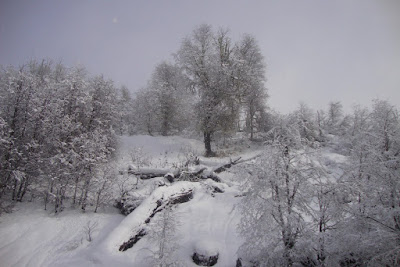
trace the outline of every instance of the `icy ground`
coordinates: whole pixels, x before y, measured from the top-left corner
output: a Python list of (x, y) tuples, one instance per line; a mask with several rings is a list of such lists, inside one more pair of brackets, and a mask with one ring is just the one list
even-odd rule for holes
[[(194, 252), (212, 255), (219, 254), (218, 263), (214, 266), (236, 266), (237, 251), (242, 241), (237, 231), (237, 224), (240, 219), (240, 212), (236, 205), (240, 202), (243, 179), (234, 167), (218, 175), (223, 182), (217, 183), (210, 179), (199, 182), (189, 182), (183, 181), (170, 184), (161, 178), (156, 178), (140, 181), (141, 188), (135, 192), (145, 199), (129, 216), (122, 216), (117, 209), (110, 207), (101, 209), (99, 213), (88, 212), (83, 213), (78, 209), (68, 208), (56, 216), (50, 211), (44, 211), (41, 201), (17, 203), (14, 213), (0, 215), (0, 266), (137, 266), (141, 267), (154, 266), (153, 260), (160, 245), (145, 234), (137, 243), (125, 251), (119, 251), (120, 246), (134, 236), (142, 229), (150, 233), (156, 222), (160, 220), (163, 212), (153, 213), (159, 206), (158, 201), (167, 199), (175, 194), (189, 190), (193, 192), (192, 200), (172, 206), (171, 214), (177, 222), (173, 236), (167, 242), (167, 253), (173, 253), (175, 258), (179, 260), (180, 266), (198, 266), (193, 263), (192, 256)], [(168, 168), (182, 164), (194, 155), (202, 155), (204, 151), (202, 142), (180, 137), (163, 137), (135, 136), (133, 137), (121, 137), (117, 168), (124, 170), (143, 167)], [(244, 161), (257, 157), (261, 152), (262, 148), (247, 147), (238, 153), (222, 158), (207, 158), (199, 157), (200, 167), (206, 167), (210, 172), (214, 168), (239, 157)], [(327, 148), (322, 150), (322, 162), (334, 172), (339, 172), (336, 164), (345, 161), (344, 157)], [(92, 235), (92, 242), (88, 241), (86, 226), (97, 224)], [(164, 186), (157, 187), (160, 182), (165, 182)], [(215, 192), (215, 187), (219, 188), (222, 192)], [(149, 217), (151, 222), (145, 222)]]

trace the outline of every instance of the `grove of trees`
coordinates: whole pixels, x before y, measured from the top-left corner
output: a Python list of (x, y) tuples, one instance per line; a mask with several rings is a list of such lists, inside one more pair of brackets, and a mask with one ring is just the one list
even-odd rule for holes
[(113, 126), (117, 116), (116, 103), (116, 89), (112, 82), (101, 76), (90, 77), (83, 68), (78, 67), (69, 69), (61, 64), (54, 64), (49, 61), (43, 60), (42, 62), (32, 61), (19, 68), (9, 67), (2, 69), (0, 75), (0, 148), (0, 198), (9, 197), (14, 200), (21, 201), (29, 190), (31, 196), (36, 194), (42, 196), (46, 203), (50, 201), (55, 204), (55, 212), (60, 211), (63, 207), (63, 201), (67, 196), (71, 198), (73, 203), (79, 205), (85, 210), (89, 191), (95, 188), (97, 174), (101, 171), (101, 166), (108, 162), (116, 148), (116, 137), (114, 133)]
[[(298, 111), (282, 117), (269, 133), (269, 140), (264, 155), (254, 164), (248, 164), (242, 175), (248, 177), (245, 196), (242, 202), (242, 219), (239, 228), (245, 240), (240, 250), (241, 259), (253, 266), (398, 266), (400, 257), (400, 122), (398, 110), (388, 102), (383, 100), (374, 100), (371, 110), (355, 106), (353, 114), (345, 116), (340, 102), (334, 102), (329, 105), (327, 112), (322, 111), (314, 112), (304, 104), (300, 104)], [(327, 161), (321, 154), (333, 151), (346, 157), (346, 161), (340, 163)]]
[(244, 120), (244, 128), (249, 132), (251, 140), (255, 137), (255, 133), (266, 127), (265, 122), (267, 121), (266, 104), (267, 94), (265, 86), (265, 63), (255, 38), (249, 35), (245, 35), (237, 43), (231, 40), (228, 30), (220, 29), (216, 31), (209, 25), (201, 25), (193, 30), (183, 41), (180, 48), (174, 56), (175, 62), (171, 63), (162, 62), (156, 68), (147, 86), (137, 94), (137, 120), (139, 124), (138, 130), (149, 134), (158, 133), (165, 135), (181, 132), (186, 129), (201, 131), (204, 139), (206, 156), (214, 156), (211, 143), (216, 133), (228, 135), (241, 129), (240, 122)]

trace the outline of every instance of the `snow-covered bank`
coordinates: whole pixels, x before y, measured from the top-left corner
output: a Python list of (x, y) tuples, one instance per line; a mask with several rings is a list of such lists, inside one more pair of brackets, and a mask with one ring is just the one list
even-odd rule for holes
[[(157, 188), (160, 178), (142, 181), (136, 193), (147, 198), (127, 217), (119, 214), (115, 208), (108, 208), (107, 213), (102, 208), (98, 214), (91, 211), (83, 213), (78, 209), (67, 209), (57, 215), (49, 211), (44, 211), (41, 201), (17, 203), (13, 213), (0, 216), (0, 266), (133, 266), (152, 266), (152, 259), (157, 249), (157, 244), (149, 236), (145, 236), (131, 248), (120, 252), (119, 247), (130, 238), (135, 228), (145, 225), (150, 233), (155, 223), (162, 216), (162, 212), (156, 213), (147, 226), (145, 222), (155, 207), (157, 200), (170, 196), (188, 189), (194, 190), (191, 201), (172, 206), (172, 214), (177, 222), (173, 241), (178, 244), (174, 254), (182, 266), (196, 266), (191, 258), (194, 253), (218, 253), (219, 257), (217, 266), (233, 266), (237, 260), (236, 252), (241, 242), (236, 230), (240, 217), (235, 206), (241, 198), (235, 197), (240, 194), (237, 181), (232, 173), (226, 172), (220, 174), (225, 183), (216, 183), (210, 179), (199, 182), (178, 182)], [(229, 162), (230, 158), (201, 158), (204, 151), (202, 141), (175, 137), (125, 136), (120, 138), (120, 151), (117, 161), (118, 168), (125, 169), (132, 164), (132, 153), (147, 159), (147, 166), (170, 167), (172, 163), (187, 160), (184, 156), (188, 154), (200, 157), (200, 166), (206, 166), (210, 171), (217, 166)], [(88, 243), (86, 226), (97, 224), (92, 235), (93, 241)], [(241, 155), (243, 159), (249, 159), (257, 154), (253, 150)], [(214, 192), (217, 185), (224, 193)]]
[[(108, 232), (121, 222), (124, 216), (120, 215), (116, 209), (111, 209), (107, 212), (97, 213), (83, 213), (78, 210), (65, 210), (60, 214), (56, 215), (48, 211), (44, 211), (42, 203), (17, 203), (14, 212), (10, 214), (3, 214), (0, 218), (0, 266), (59, 266), (60, 260), (79, 256), (79, 252), (83, 251), (90, 251), (99, 244), (107, 232)], [(92, 235), (93, 242), (89, 243), (87, 240), (87, 232), (85, 229), (89, 222), (90, 225), (97, 224)]]

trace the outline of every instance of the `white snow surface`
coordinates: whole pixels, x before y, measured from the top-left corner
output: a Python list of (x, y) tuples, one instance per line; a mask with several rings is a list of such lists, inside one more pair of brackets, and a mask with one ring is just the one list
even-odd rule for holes
[[(158, 247), (146, 235), (131, 248), (123, 252), (119, 252), (120, 245), (129, 239), (138, 227), (152, 227), (143, 223), (156, 206), (156, 202), (161, 196), (165, 198), (186, 189), (193, 189), (193, 199), (185, 203), (174, 205), (172, 212), (177, 219), (176, 236), (177, 249), (175, 253), (182, 266), (196, 266), (192, 260), (193, 253), (220, 255), (216, 266), (234, 266), (237, 258), (236, 252), (242, 241), (237, 232), (237, 224), (240, 220), (239, 211), (234, 207), (240, 200), (239, 184), (232, 173), (224, 172), (219, 175), (227, 183), (217, 183), (209, 179), (199, 182), (177, 182), (159, 187), (154, 186), (155, 190), (129, 216), (122, 216), (115, 208), (103, 209), (97, 214), (90, 211), (83, 213), (78, 209), (67, 209), (56, 215), (50, 210), (44, 212), (42, 201), (17, 203), (14, 213), (0, 215), (0, 266), (141, 266), (152, 266), (148, 259)], [(215, 167), (230, 161), (230, 157), (220, 158), (203, 158), (204, 149), (201, 141), (175, 137), (132, 136), (134, 137), (121, 137), (118, 168), (127, 169), (131, 161), (130, 153), (140, 148), (140, 153), (147, 156), (149, 168), (168, 168), (171, 162), (184, 159), (182, 155), (190, 153), (198, 155), (202, 162), (198, 168), (206, 166), (209, 172)], [(89, 221), (98, 223), (92, 242), (87, 242), (84, 228)], [(249, 158), (255, 155), (254, 151), (248, 151), (242, 158)], [(224, 193), (213, 193), (213, 186), (223, 189)], [(154, 184), (158, 178), (154, 178), (145, 183)], [(145, 186), (140, 191), (151, 188), (151, 186)], [(152, 220), (161, 215), (157, 213)], [(237, 154), (231, 158), (237, 159)]]
[[(189, 189), (193, 190), (193, 198), (187, 202), (173, 205), (172, 216), (178, 221), (173, 242), (177, 244), (175, 254), (182, 266), (196, 266), (191, 258), (194, 253), (211, 256), (219, 253), (218, 263), (214, 266), (235, 266), (237, 258), (237, 250), (243, 242), (236, 229), (241, 217), (239, 209), (235, 207), (240, 201), (242, 177), (233, 168), (217, 175), (223, 180), (220, 184), (209, 179), (198, 182), (189, 182), (183, 181), (170, 184), (166, 182), (164, 186), (156, 187), (163, 178), (153, 178), (144, 182), (143, 187), (133, 193), (147, 198), (128, 216), (123, 216), (114, 208), (102, 209), (98, 214), (90, 211), (83, 213), (78, 209), (68, 209), (56, 215), (50, 211), (44, 211), (41, 201), (17, 203), (14, 213), (0, 215), (0, 266), (137, 266), (141, 267), (152, 266), (149, 257), (153, 256), (158, 247), (146, 234), (133, 247), (123, 252), (119, 251), (119, 247), (141, 229), (151, 230), (153, 224), (145, 222), (157, 206), (157, 200), (170, 196)], [(223, 158), (204, 158), (200, 156), (204, 151), (202, 142), (178, 137), (164, 137), (134, 136), (132, 137), (121, 137), (118, 167), (126, 170), (132, 162), (130, 154), (134, 151), (148, 157), (146, 168), (170, 168), (172, 162), (185, 160), (185, 154), (192, 153), (200, 157), (200, 165), (192, 168), (197, 170), (205, 166), (209, 172), (222, 164), (227, 163), (238, 158), (250, 162), (260, 154), (260, 150), (250, 149), (239, 154)], [(321, 157), (324, 165), (330, 168), (334, 173), (338, 173), (338, 164), (344, 163), (347, 158), (328, 149), (323, 149)], [(84, 228), (89, 221), (98, 223), (92, 242), (87, 242)], [(151, 222), (161, 217), (161, 212), (155, 214)], [(219, 188), (223, 193), (213, 191), (215, 187)]]
[[(75, 259), (82, 258), (91, 266), (95, 266), (96, 260), (91, 254), (97, 252), (97, 248), (108, 232), (121, 222), (124, 216), (119, 214), (115, 209), (108, 212), (96, 213), (84, 213), (74, 210), (66, 210), (57, 215), (48, 211), (44, 211), (42, 203), (18, 203), (15, 208), (14, 212), (10, 214), (3, 214), (0, 218), (0, 266), (61, 266), (64, 259)], [(98, 223), (97, 228), (93, 235), (93, 242), (88, 243), (84, 229), (89, 221)], [(86, 253), (81, 254), (82, 250)]]

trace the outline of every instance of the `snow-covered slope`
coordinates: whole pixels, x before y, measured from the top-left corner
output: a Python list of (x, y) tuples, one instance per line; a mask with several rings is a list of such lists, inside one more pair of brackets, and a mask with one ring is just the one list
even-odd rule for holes
[[(118, 225), (124, 217), (114, 209), (108, 212), (98, 213), (84, 213), (74, 210), (66, 210), (58, 215), (43, 210), (42, 203), (18, 203), (15, 208), (13, 214), (3, 214), (0, 218), (0, 266), (58, 266), (64, 258), (80, 257), (79, 251), (92, 251), (104, 239), (108, 232)], [(98, 223), (92, 237), (94, 242), (89, 243), (87, 240), (87, 234), (84, 228), (89, 224)]]
[[(190, 189), (193, 193), (192, 198), (188, 201), (171, 205), (172, 215), (177, 221), (173, 241), (167, 241), (176, 244), (175, 255), (182, 266), (196, 266), (192, 259), (193, 252), (215, 254), (219, 255), (217, 266), (234, 266), (237, 258), (236, 252), (241, 242), (236, 229), (240, 216), (235, 206), (240, 200), (239, 184), (233, 173), (225, 172), (220, 175), (224, 182), (218, 184), (210, 179), (199, 182), (178, 182), (157, 188), (139, 207), (126, 217), (119, 214), (117, 210), (111, 208), (107, 213), (103, 210), (96, 214), (91, 212), (82, 213), (78, 210), (66, 210), (57, 215), (43, 209), (42, 203), (17, 203), (15, 212), (0, 216), (0, 266), (152, 266), (152, 259), (158, 248), (156, 243), (147, 234), (126, 251), (119, 251), (120, 246), (131, 238), (137, 228), (144, 227), (150, 234), (154, 222), (160, 219), (162, 212), (154, 213), (147, 224), (146, 220), (157, 207), (157, 201)], [(157, 168), (181, 160), (189, 153), (199, 155), (203, 154), (203, 144), (196, 140), (185, 139), (180, 137), (160, 137), (136, 136), (134, 137), (122, 137), (119, 157), (119, 167), (127, 167), (131, 162), (132, 151), (141, 153), (148, 158), (148, 165), (156, 164)], [(230, 158), (206, 159), (200, 156), (200, 165), (212, 169), (224, 162), (229, 162)], [(95, 222), (98, 224), (93, 235), (93, 241), (88, 243), (86, 226)], [(258, 153), (249, 150), (242, 158), (250, 158)], [(214, 192), (216, 185), (223, 193)]]
[(208, 180), (203, 183), (179, 182), (168, 187), (160, 187), (133, 212), (111, 233), (106, 241), (109, 252), (115, 255), (125, 254), (140, 266), (146, 266), (146, 258), (151, 257), (152, 253), (147, 253), (147, 246), (150, 246), (148, 242), (142, 240), (126, 251), (122, 252), (118, 252), (118, 247), (125, 241), (139, 228), (143, 226), (144, 222), (155, 208), (157, 200), (189, 189), (193, 189), (193, 199), (185, 203), (177, 205), (173, 210), (173, 216), (177, 217), (179, 222), (176, 231), (176, 238), (179, 244), (176, 256), (184, 266), (196, 266), (193, 262), (191, 257), (194, 252), (201, 250), (215, 250), (219, 255), (218, 266), (233, 266), (237, 260), (236, 252), (240, 244), (240, 239), (236, 231), (236, 227), (239, 217), (235, 205), (238, 201), (238, 190), (234, 188), (224, 187), (225, 192), (212, 194), (210, 190), (213, 180)]
[[(38, 200), (33, 202), (17, 203), (14, 213), (0, 215), (0, 266), (138, 266), (142, 267), (153, 266), (159, 257), (161, 245), (178, 266), (197, 266), (193, 261), (194, 253), (211, 256), (218, 255), (218, 263), (214, 266), (235, 266), (237, 258), (237, 251), (242, 242), (237, 230), (241, 215), (237, 205), (242, 198), (243, 178), (237, 174), (242, 165), (217, 174), (222, 181), (218, 183), (210, 179), (193, 182), (183, 181), (170, 183), (161, 178), (156, 178), (141, 181), (133, 196), (145, 199), (129, 216), (123, 216), (114, 208), (103, 209), (97, 214), (90, 211), (83, 213), (79, 210), (68, 209), (56, 215), (50, 211), (44, 211), (42, 203)], [(193, 156), (197, 157), (199, 165), (190, 167), (195, 170), (205, 168), (208, 173), (225, 163), (239, 159), (249, 164), (260, 155), (262, 148), (245, 148), (238, 154), (223, 158), (205, 158), (200, 155), (204, 152), (202, 142), (178, 137), (163, 137), (135, 136), (133, 137), (121, 137), (117, 166), (121, 171), (130, 168), (175, 168)], [(319, 161), (338, 177), (342, 169), (338, 166), (346, 161), (346, 157), (334, 152), (332, 148), (326, 147), (320, 150)], [(154, 239), (160, 229), (166, 230), (164, 244)], [(87, 227), (97, 224), (92, 235), (93, 241), (89, 243)], [(175, 197), (185, 194), (190, 197), (179, 200)], [(167, 210), (170, 223), (163, 222)]]

